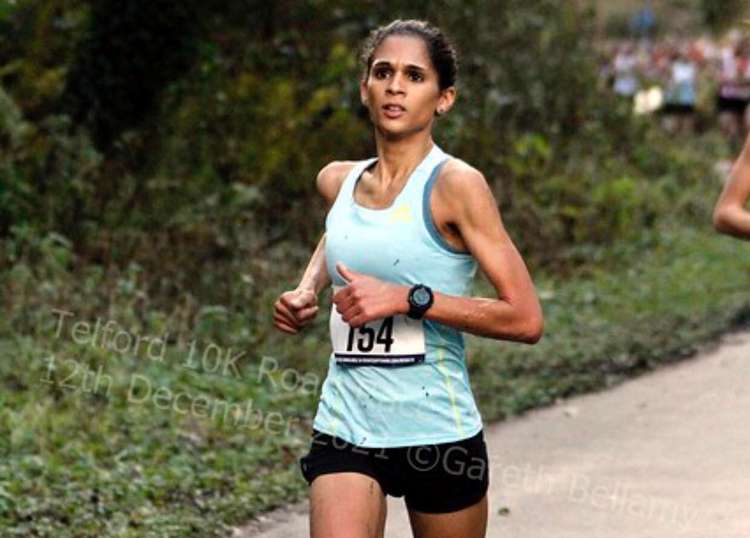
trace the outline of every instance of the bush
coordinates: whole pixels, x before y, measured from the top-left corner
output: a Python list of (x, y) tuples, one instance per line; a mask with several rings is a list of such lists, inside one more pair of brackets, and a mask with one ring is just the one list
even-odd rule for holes
[[(41, 235), (63, 231), (82, 260), (124, 266), (135, 260), (146, 273), (202, 282), (200, 262), (227, 264), (237, 257), (266, 256), (272, 246), (286, 239), (310, 246), (322, 231), (323, 209), (314, 188), (315, 173), (331, 159), (360, 159), (373, 153), (370, 125), (362, 114), (356, 87), (361, 73), (354, 54), (368, 30), (395, 17), (425, 16), (425, 10), (391, 0), (374, 7), (368, 18), (358, 17), (358, 6), (333, 2), (295, 3), (251, 14), (246, 4), (225, 8), (211, 2), (202, 7), (213, 14), (189, 33), (192, 64), (181, 54), (164, 58), (169, 77), (152, 81), (154, 104), (149, 121), (108, 122), (115, 140), (110, 151), (99, 152), (87, 128), (72, 123), (56, 100), (26, 100), (22, 93), (33, 86), (28, 70), (17, 71), (11, 94), (16, 104), (0, 105), (13, 110), (1, 137), (9, 147), (0, 160), (9, 179), (0, 193), (0, 234), (7, 235), (12, 224), (30, 224)], [(498, 4), (441, 0), (428, 15), (456, 41), (460, 54), (459, 100), (453, 112), (439, 121), (434, 137), (444, 148), (480, 169), (492, 184), (510, 232), (532, 265), (586, 263), (568, 252), (633, 238), (663, 218), (678, 214), (695, 223), (704, 217), (705, 188), (711, 188), (709, 160), (689, 155), (600, 88), (594, 45), (595, 13), (577, 3), (511, 0)], [(47, 31), (55, 19), (77, 21), (68, 32), (78, 46), (52, 41), (60, 59), (45, 68), (67, 74), (66, 88), (81, 88), (87, 72), (70, 66), (86, 65), (102, 35), (87, 7), (78, 3), (57, 12), (45, 4), (9, 14), (19, 37)], [(97, 6), (99, 19), (111, 12), (127, 29), (137, 20), (122, 2)], [(137, 81), (120, 68), (109, 82), (122, 97)], [(2, 49), (22, 56), (17, 62), (37, 61), (35, 47), (18, 46)], [(160, 37), (146, 24), (136, 39), (158, 45)], [(97, 109), (102, 118), (123, 112), (113, 104), (114, 110)], [(106, 108), (108, 101), (99, 95), (96, 106)], [(46, 107), (54, 112), (30, 119)], [(178, 8), (178, 17), (197, 7)], [(156, 24), (170, 19), (166, 11)]]

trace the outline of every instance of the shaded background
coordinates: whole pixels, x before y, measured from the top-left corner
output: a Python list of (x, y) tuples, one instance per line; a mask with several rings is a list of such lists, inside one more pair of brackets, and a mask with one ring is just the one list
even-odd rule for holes
[[(455, 40), (460, 56), (458, 105), (436, 125), (435, 142), (480, 169), (492, 184), (508, 230), (529, 264), (543, 301), (547, 328), (543, 341), (533, 347), (469, 338), (469, 364), (475, 393), (486, 422), (600, 387), (690, 354), (698, 344), (747, 319), (749, 301), (742, 295), (750, 260), (731, 239), (715, 237), (710, 228), (711, 209), (722, 185), (714, 166), (736, 152), (717, 131), (711, 102), (699, 107), (699, 130), (687, 136), (668, 136), (651, 118), (632, 116), (630, 104), (616, 99), (600, 81), (601, 42), (630, 35), (632, 16), (643, 2), (437, 1), (413, 9), (408, 2), (277, 1), (0, 1), (0, 281), (4, 313), (0, 325), (0, 536), (222, 536), (251, 516), (305, 494), (295, 459), (304, 452), (329, 351), (325, 315), (302, 336), (286, 338), (271, 329), (271, 305), (280, 292), (295, 286), (323, 229), (324, 209), (313, 183), (318, 170), (331, 160), (366, 158), (374, 152), (371, 129), (359, 104), (357, 46), (370, 30), (395, 18), (428, 18)], [(151, 388), (253, 404), (265, 417), (278, 412), (287, 428), (241, 427), (230, 416), (215, 420), (130, 398), (134, 374), (148, 379)], [(652, 3), (657, 17), (656, 37), (710, 34), (719, 37), (743, 16), (743, 1), (666, 0)], [(67, 328), (58, 333), (56, 309), (72, 313), (71, 321), (112, 323), (127, 334), (164, 338), (167, 360), (156, 361), (134, 348), (120, 354), (103, 345), (82, 345)], [(210, 363), (188, 369), (190, 342), (242, 354), (236, 375)], [(480, 275), (474, 293), (490, 297), (492, 290)], [(111, 385), (87, 384), (97, 372), (111, 376)], [(262, 357), (272, 357), (279, 369), (262, 370)]]

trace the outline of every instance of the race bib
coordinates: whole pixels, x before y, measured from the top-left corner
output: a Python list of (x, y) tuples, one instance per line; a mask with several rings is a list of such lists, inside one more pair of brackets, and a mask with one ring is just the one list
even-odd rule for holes
[[(395, 315), (369, 322), (359, 328), (353, 328), (341, 318), (333, 303), (330, 318), (330, 331), (334, 357), (338, 365), (399, 366), (411, 365), (423, 362), (425, 358), (425, 344), (423, 320), (416, 320), (404, 315)], [(334, 293), (342, 288), (334, 285)]]

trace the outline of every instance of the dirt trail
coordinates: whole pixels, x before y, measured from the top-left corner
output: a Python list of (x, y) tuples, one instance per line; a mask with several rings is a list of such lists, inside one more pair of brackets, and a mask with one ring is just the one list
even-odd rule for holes
[[(725, 336), (719, 347), (696, 357), (628, 381), (610, 390), (589, 394), (494, 425), (485, 428), (491, 463), (488, 538), (750, 538), (750, 345), (750, 331)], [(308, 536), (307, 501), (270, 514), (235, 532), (235, 537), (290, 538)], [(390, 498), (386, 538), (412, 537), (402, 499)]]

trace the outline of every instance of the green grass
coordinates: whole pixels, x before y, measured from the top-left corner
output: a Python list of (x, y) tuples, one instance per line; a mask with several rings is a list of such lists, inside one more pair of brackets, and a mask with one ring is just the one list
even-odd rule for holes
[[(201, 307), (188, 336), (176, 335), (169, 341), (163, 361), (153, 360), (144, 351), (123, 353), (74, 341), (69, 323), (58, 337), (51, 308), (63, 305), (83, 321), (114, 320), (135, 335), (158, 336), (178, 321), (152, 304), (148, 309), (133, 299), (139, 296), (137, 282), (123, 275), (108, 307), (82, 307), (93, 302), (92, 295), (104, 276), (96, 271), (77, 276), (79, 295), (55, 293), (64, 286), (64, 273), (47, 271), (42, 276), (51, 282), (46, 290), (38, 283), (36, 309), (25, 310), (25, 324), (5, 321), (0, 342), (0, 527), (2, 536), (109, 537), (230, 536), (230, 527), (281, 504), (302, 498), (307, 492), (295, 461), (306, 451), (310, 426), (327, 361), (327, 323), (323, 315), (304, 336), (290, 338), (269, 330), (268, 306), (284, 284), (253, 292), (254, 299), (238, 308)], [(704, 343), (747, 319), (750, 305), (745, 289), (750, 263), (750, 251), (741, 243), (706, 230), (667, 229), (646, 241), (614, 246), (599, 254), (597, 267), (566, 282), (536, 274), (545, 312), (545, 337), (534, 346), (467, 337), (471, 379), (485, 422), (501, 419), (576, 394), (604, 388), (660, 365), (686, 357)], [(201, 394), (207, 402), (249, 402), (270, 422), (272, 432), (253, 423), (237, 424), (233, 414), (202, 417), (195, 413), (182, 414), (171, 407), (178, 393), (195, 402)], [(195, 338), (201, 350), (211, 343), (246, 353), (238, 362), (238, 376), (230, 369), (226, 375), (187, 368), (190, 340)], [(35, 276), (15, 269), (15, 293), (30, 293)], [(133, 380), (149, 379), (153, 396), (145, 400), (143, 390), (131, 392)], [(272, 356), (279, 366), (271, 375), (259, 375), (270, 363)], [(487, 284), (478, 282), (476, 294), (490, 295)], [(163, 401), (152, 398), (161, 386)]]
[(543, 300), (546, 327), (543, 339), (532, 348), (471, 338), (470, 366), (474, 386), (484, 418), (494, 420), (580, 393), (607, 387), (660, 365), (691, 355), (702, 345), (730, 328), (745, 323), (750, 313), (750, 297), (746, 292), (750, 267), (750, 250), (736, 240), (719, 236), (711, 231), (681, 230), (663, 231), (656, 247), (643, 251), (622, 246), (608, 267), (595, 270), (586, 278), (565, 282), (543, 279), (537, 284)]

